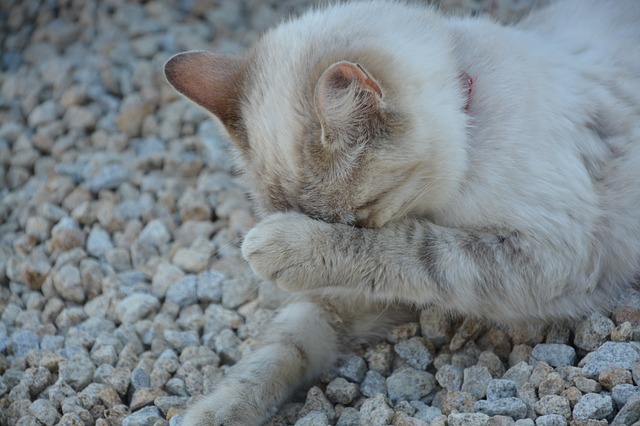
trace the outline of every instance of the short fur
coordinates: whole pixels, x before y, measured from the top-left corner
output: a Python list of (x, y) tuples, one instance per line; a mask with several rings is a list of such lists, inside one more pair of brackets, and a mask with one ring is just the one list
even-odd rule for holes
[[(381, 333), (403, 309), (387, 309), (391, 302), (421, 307), (437, 305), (450, 311), (512, 327), (580, 317), (608, 307), (629, 288), (640, 265), (640, 1), (577, 0), (560, 2), (531, 15), (514, 27), (505, 27), (487, 19), (445, 17), (432, 8), (380, 1), (341, 4), (309, 13), (269, 31), (245, 57), (230, 57), (204, 52), (189, 52), (175, 56), (166, 65), (166, 77), (175, 88), (219, 118), (237, 147), (241, 164), (265, 219), (247, 234), (241, 250), (256, 274), (300, 295), (280, 312), (264, 339), (263, 346), (234, 366), (215, 392), (191, 409), (185, 421), (190, 425), (252, 425), (266, 420), (299, 384), (320, 374), (347, 348), (352, 336)], [(475, 81), (470, 89), (465, 82), (467, 74)]]

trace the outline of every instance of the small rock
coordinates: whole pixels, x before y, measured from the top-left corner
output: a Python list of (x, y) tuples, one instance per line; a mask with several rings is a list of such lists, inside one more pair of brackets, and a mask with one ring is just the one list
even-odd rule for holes
[(448, 364), (445, 365), (437, 371), (435, 377), (437, 381), (440, 386), (448, 391), (460, 391), (461, 389), (463, 378), (463, 373), (460, 368)]
[(618, 408), (620, 408), (625, 405), (630, 398), (635, 395), (640, 394), (640, 386), (636, 386), (629, 384), (619, 384), (612, 389), (611, 395), (613, 400)]
[(333, 406), (325, 397), (320, 388), (313, 386), (308, 392), (306, 402), (300, 411), (299, 416), (302, 417), (311, 412), (315, 411), (324, 413), (329, 423), (336, 422), (337, 416)]
[(29, 330), (18, 330), (11, 334), (7, 347), (8, 346), (10, 353), (17, 357), (25, 357), (29, 351), (39, 349), (39, 339), (37, 334)]
[(382, 375), (374, 371), (367, 371), (365, 377), (362, 381), (360, 385), (360, 390), (362, 394), (370, 398), (377, 394), (387, 395), (387, 391), (386, 380)]
[(327, 417), (325, 413), (318, 411), (312, 411), (307, 414), (296, 421), (295, 426), (327, 426), (330, 424)]
[(57, 423), (60, 418), (60, 415), (53, 405), (49, 400), (43, 399), (38, 399), (29, 405), (29, 412), (41, 422), (47, 426), (51, 426)]
[(385, 342), (381, 342), (370, 347), (365, 351), (365, 356), (369, 369), (378, 373), (384, 376), (388, 375), (390, 372), (393, 359), (393, 351), (392, 346)]
[(628, 400), (618, 413), (611, 424), (614, 425), (636, 425), (640, 420), (640, 394), (637, 393), (629, 398)]
[(603, 315), (596, 312), (589, 317), (579, 322), (575, 330), (574, 344), (580, 348), (589, 351), (594, 351), (604, 343), (615, 327), (615, 324), (610, 319)]
[(93, 256), (98, 258), (106, 254), (109, 250), (113, 249), (113, 245), (110, 239), (109, 233), (103, 229), (95, 225), (90, 232), (86, 242), (87, 252)]
[(473, 395), (467, 392), (457, 391), (444, 392), (444, 397), (440, 407), (443, 414), (447, 415), (458, 412), (469, 413), (476, 411), (475, 406), (476, 400)]
[(122, 426), (143, 426), (152, 425), (156, 422), (154, 421), (164, 419), (158, 408), (154, 406), (148, 406), (150, 407), (145, 407), (133, 413), (127, 417), (122, 421)]
[(454, 413), (447, 416), (447, 421), (449, 426), (489, 426), (489, 416), (485, 414), (481, 413)]
[(355, 400), (359, 393), (357, 385), (349, 382), (342, 377), (338, 377), (328, 384), (326, 390), (326, 395), (329, 400), (334, 403), (339, 403), (344, 405), (348, 405)]
[(156, 298), (146, 293), (135, 293), (128, 296), (116, 304), (115, 312), (116, 316), (121, 323), (128, 324), (132, 324), (137, 322), (160, 309), (160, 304)]
[(54, 250), (57, 249), (63, 251), (67, 251), (77, 247), (81, 247), (84, 246), (85, 240), (85, 236), (76, 221), (67, 217), (63, 217), (52, 229), (52, 236), (50, 240), (51, 245)]
[(196, 286), (196, 295), (199, 302), (204, 303), (220, 303), (222, 299), (222, 283), (225, 277), (223, 274), (213, 270), (209, 270), (198, 274)]
[(574, 365), (576, 361), (576, 353), (574, 348), (570, 346), (562, 344), (539, 344), (535, 346), (531, 354), (532, 357), (537, 361), (543, 361), (552, 366), (553, 367), (558, 367), (566, 365)]
[(429, 394), (435, 388), (435, 377), (430, 373), (411, 368), (407, 368), (393, 374), (386, 379), (388, 393), (390, 400), (394, 403), (401, 401), (409, 401), (418, 400)]
[(574, 419), (579, 420), (595, 419), (596, 420), (604, 419), (613, 412), (613, 405), (611, 396), (592, 393), (588, 393), (583, 396), (573, 409), (573, 415)]
[(34, 108), (29, 115), (28, 119), (28, 123), (30, 127), (37, 127), (49, 123), (53, 121), (57, 118), (58, 114), (58, 110), (56, 105), (53, 100), (48, 100)]
[(128, 180), (128, 173), (122, 165), (115, 163), (106, 165), (94, 176), (86, 180), (84, 184), (92, 193), (96, 194), (105, 189), (116, 189), (125, 182)]
[(361, 426), (360, 419), (360, 412), (356, 409), (352, 407), (345, 407), (345, 408), (340, 415), (338, 421), (335, 426)]
[(168, 289), (165, 297), (183, 308), (184, 307), (197, 303), (197, 277), (194, 275), (187, 275), (172, 284)]
[(537, 418), (535, 422), (536, 426), (567, 426), (567, 421), (563, 416), (555, 414), (547, 414), (549, 415), (544, 415)]
[(492, 377), (488, 369), (483, 366), (472, 366), (464, 370), (464, 380), (461, 389), (462, 391), (471, 393), (476, 399), (481, 399), (485, 397), (488, 385), (492, 379)]
[(510, 380), (496, 379), (490, 381), (487, 387), (486, 398), (490, 401), (517, 396), (518, 385), (514, 382)]
[(196, 346), (200, 344), (198, 333), (195, 331), (178, 331), (167, 329), (164, 332), (164, 337), (169, 344), (176, 350), (180, 351), (189, 346)]
[(605, 389), (610, 390), (614, 388), (615, 386), (623, 384), (633, 384), (631, 371), (618, 367), (612, 366), (608, 366), (599, 374), (598, 381)]
[(171, 240), (171, 235), (169, 231), (162, 220), (158, 219), (154, 219), (149, 222), (142, 230), (140, 233), (139, 238), (158, 247), (160, 247), (167, 243)]
[(634, 363), (640, 361), (640, 355), (630, 343), (616, 342), (606, 342), (594, 352), (588, 354), (579, 364), (582, 368), (583, 374), (591, 378), (597, 378), (604, 369), (610, 366), (622, 368), (628, 370), (632, 370)]
[(353, 354), (341, 361), (337, 369), (337, 372), (339, 376), (352, 382), (359, 383), (363, 381), (367, 372), (367, 367), (364, 359), (354, 354)]
[(410, 366), (419, 370), (425, 370), (433, 362), (433, 358), (429, 350), (423, 341), (423, 338), (419, 337), (413, 337), (408, 340), (404, 340), (397, 343), (394, 347), (395, 352)]
[(389, 400), (382, 395), (379, 394), (369, 399), (365, 400), (360, 409), (360, 422), (362, 425), (379, 426), (386, 426), (391, 423), (394, 413), (393, 409), (390, 407)]
[(95, 366), (89, 356), (83, 353), (77, 353), (67, 360), (60, 363), (59, 366), (59, 377), (72, 387), (75, 391), (80, 391), (92, 382)]
[(536, 411), (539, 415), (555, 414), (563, 416), (564, 419), (569, 420), (571, 416), (571, 408), (569, 400), (564, 397), (556, 395), (547, 395), (542, 397), (538, 402), (536, 402), (534, 407)]
[(530, 365), (523, 361), (512, 367), (504, 374), (502, 378), (508, 380), (512, 380), (520, 386), (527, 382), (533, 370), (533, 366)]
[(475, 409), (490, 416), (500, 415), (509, 416), (516, 420), (525, 418), (527, 415), (527, 407), (524, 401), (518, 398), (511, 397), (492, 401), (482, 400), (475, 402)]

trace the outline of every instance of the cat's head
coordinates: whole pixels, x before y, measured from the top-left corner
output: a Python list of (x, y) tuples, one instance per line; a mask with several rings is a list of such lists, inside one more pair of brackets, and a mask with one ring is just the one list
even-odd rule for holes
[[(173, 87), (219, 119), (237, 148), (242, 168), (248, 178), (262, 213), (295, 210), (322, 220), (375, 228), (410, 213), (428, 214), (430, 210), (442, 209), (462, 177), (465, 159), (463, 146), (466, 136), (465, 98), (446, 46), (429, 46), (411, 54), (396, 35), (385, 38), (367, 26), (344, 28), (337, 17), (325, 17), (316, 12), (271, 31), (245, 56), (229, 56), (202, 51), (185, 52), (174, 56), (165, 64), (165, 75)], [(417, 54), (431, 57), (416, 59)], [(331, 31), (331, 25), (342, 30)]]

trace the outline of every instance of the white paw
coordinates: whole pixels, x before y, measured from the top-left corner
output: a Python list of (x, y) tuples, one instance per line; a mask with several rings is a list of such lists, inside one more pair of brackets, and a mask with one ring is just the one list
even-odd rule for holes
[(308, 281), (310, 276), (316, 276), (324, 272), (317, 269), (321, 262), (324, 236), (330, 225), (310, 218), (298, 213), (280, 213), (270, 216), (248, 232), (242, 245), (242, 254), (257, 275), (263, 279), (273, 281), (282, 287), (291, 290), (299, 290), (310, 285)]

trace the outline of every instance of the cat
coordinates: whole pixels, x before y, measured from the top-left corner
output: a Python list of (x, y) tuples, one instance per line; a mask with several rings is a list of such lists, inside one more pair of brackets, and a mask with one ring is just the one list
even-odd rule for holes
[(184, 420), (187, 425), (256, 425), (268, 419), (299, 385), (326, 371), (357, 339), (379, 336), (410, 307), (441, 309), (509, 327), (528, 326), (581, 317), (609, 307), (631, 287), (640, 264), (640, 1), (563, 0), (530, 14), (514, 26), (503, 26), (485, 17), (447, 17), (433, 7), (375, 0), (333, 5), (310, 11), (271, 30), (243, 57), (192, 50), (172, 57), (165, 65), (165, 77), (176, 90), (215, 116), (229, 135), (263, 220), (245, 235), (241, 252), (257, 275), (295, 293), (296, 299), (280, 310), (258, 348), (233, 366), (214, 392), (190, 408)]

